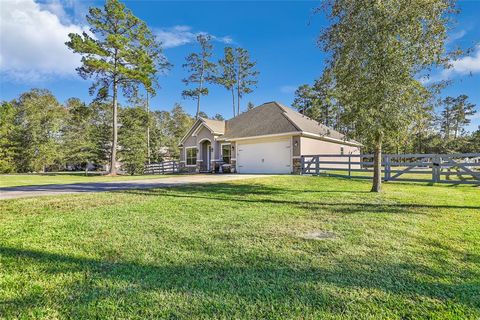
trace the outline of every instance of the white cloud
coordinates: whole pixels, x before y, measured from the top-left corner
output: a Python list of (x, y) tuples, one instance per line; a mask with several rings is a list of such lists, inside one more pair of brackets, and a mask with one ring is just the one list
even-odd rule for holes
[(461, 30), (457, 32), (455, 32), (453, 33), (448, 36), (446, 40), (446, 44), (450, 44), (462, 38), (466, 35), (466, 31), (465, 30)]
[(80, 63), (80, 56), (70, 51), (64, 43), (68, 40), (68, 33), (81, 33), (87, 29), (78, 25), (62, 22), (53, 11), (60, 15), (66, 15), (65, 11), (58, 6), (59, 2), (53, 2), (49, 10), (45, 10), (32, 0), (2, 0), (0, 4), (0, 33), (1, 37), (0, 56), (0, 72), (10, 79), (21, 81), (40, 81), (56, 76), (72, 75), (76, 73), (75, 69)]
[(446, 71), (451, 73), (462, 74), (460, 75), (472, 74), (480, 72), (480, 45), (477, 45), (474, 52), (472, 56), (463, 57), (457, 60), (451, 61), (452, 67)]
[(280, 89), (281, 92), (287, 94), (291, 94), (295, 92), (297, 90), (298, 86), (290, 85), (283, 85), (285, 86), (281, 86)]
[(429, 77), (423, 77), (418, 80), (423, 84), (428, 84), (434, 82), (449, 80), (457, 76), (474, 75), (472, 74), (480, 73), (480, 45), (477, 45), (474, 52), (471, 56), (466, 56), (458, 59), (450, 61), (451, 68), (446, 69), (439, 73)]
[(63, 24), (70, 24), (74, 23), (79, 24), (85, 24), (86, 19), (85, 17), (88, 12), (88, 6), (90, 1), (84, 0), (33, 0), (39, 4), (41, 9), (49, 11), (57, 16)]
[[(167, 28), (157, 29), (155, 33), (156, 33), (158, 40), (162, 42), (164, 48), (172, 48), (192, 43), (196, 41), (196, 37), (200, 34), (208, 34), (205, 32), (194, 32), (190, 26), (178, 25), (173, 27)], [(218, 37), (210, 34), (213, 40), (226, 44), (233, 44), (233, 39), (229, 36)]]

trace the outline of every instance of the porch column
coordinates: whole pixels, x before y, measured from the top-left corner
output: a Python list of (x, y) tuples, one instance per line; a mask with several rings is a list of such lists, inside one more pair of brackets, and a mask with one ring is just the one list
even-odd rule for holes
[(211, 146), (210, 163), (210, 169), (211, 173), (215, 173), (216, 159), (216, 150), (215, 145), (216, 147), (216, 142), (214, 138), (212, 142), (211, 141)]

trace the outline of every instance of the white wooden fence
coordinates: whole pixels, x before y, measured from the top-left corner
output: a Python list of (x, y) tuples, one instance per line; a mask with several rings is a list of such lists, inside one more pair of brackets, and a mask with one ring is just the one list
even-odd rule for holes
[[(382, 176), (384, 181), (406, 181), (440, 183), (467, 184), (480, 184), (480, 153), (466, 153), (462, 154), (384, 154), (382, 157)], [(302, 174), (315, 174), (313, 175), (326, 174), (332, 176), (337, 176), (364, 179), (372, 179), (373, 175), (373, 154), (348, 154), (344, 155), (334, 154), (321, 154), (319, 155), (306, 155), (301, 157), (301, 170)]]
[(169, 174), (178, 173), (179, 171), (179, 165), (177, 161), (163, 161), (165, 162), (154, 163), (148, 164), (145, 166), (144, 173), (147, 174)]

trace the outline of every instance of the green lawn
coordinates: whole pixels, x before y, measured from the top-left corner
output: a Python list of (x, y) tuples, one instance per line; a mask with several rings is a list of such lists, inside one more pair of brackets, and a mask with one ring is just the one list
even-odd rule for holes
[[(480, 319), (480, 188), (470, 186), (432, 186), (396, 183), (386, 184), (383, 194), (369, 194), (370, 182), (324, 177), (279, 176), (228, 183), (166, 189), (142, 190), (0, 201), (0, 318), (58, 318), (91, 319), (98, 318), (241, 319), (413, 319)], [(314, 231), (328, 232), (323, 240), (304, 239), (304, 236)]]
[(147, 179), (167, 177), (172, 175), (148, 175), (134, 176), (130, 175), (110, 176), (103, 176), (97, 173), (90, 173), (86, 177), (83, 172), (59, 172), (57, 173), (33, 174), (22, 174), (0, 175), (0, 187), (9, 187), (18, 186), (35, 185), (62, 184), (92, 182), (100, 182), (121, 181), (130, 180)]

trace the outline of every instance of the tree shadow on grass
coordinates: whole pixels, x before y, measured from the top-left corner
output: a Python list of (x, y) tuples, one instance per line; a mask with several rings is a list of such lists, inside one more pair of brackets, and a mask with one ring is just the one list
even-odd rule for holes
[[(395, 263), (375, 260), (350, 260), (340, 261), (333, 266), (316, 266), (300, 264), (287, 258), (258, 256), (250, 252), (248, 258), (224, 259), (220, 262), (206, 260), (176, 265), (165, 261), (161, 264), (144, 264), (132, 261), (114, 262), (20, 248), (0, 247), (0, 255), (6, 267), (10, 262), (20, 268), (17, 272), (35, 269), (43, 281), (54, 280), (56, 284), (21, 293), (0, 302), (0, 312), (7, 316), (19, 316), (27, 314), (36, 308), (49, 307), (57, 310), (65, 317), (81, 318), (102, 317), (108, 316), (102, 308), (102, 302), (117, 303), (118, 312), (127, 312), (122, 315), (141, 315), (150, 308), (160, 308), (157, 301), (138, 302), (150, 293), (178, 294), (183, 300), (201, 296), (201, 301), (191, 301), (192, 305), (175, 302), (164, 310), (166, 316), (182, 316), (209, 317), (246, 317), (244, 307), (255, 305), (255, 315), (267, 317), (275, 315), (275, 311), (287, 313), (305, 309), (318, 312), (326, 312), (338, 314), (357, 312), (349, 306), (352, 302), (362, 304), (376, 304), (376, 308), (389, 308), (392, 313), (404, 318), (428, 316), (433, 312), (470, 312), (477, 315), (480, 310), (480, 286), (478, 273), (470, 277), (456, 278), (454, 283), (443, 280), (447, 271), (432, 270), (424, 265), (404, 262)], [(78, 274), (83, 275), (75, 281), (66, 280), (62, 284), (61, 280)], [(350, 295), (341, 295), (346, 292), (360, 291), (364, 292), (354, 298)], [(377, 295), (382, 293), (380, 298), (369, 299), (368, 294)], [(29, 275), (30, 281), (36, 281), (34, 272)], [(10, 290), (21, 290), (21, 284)], [(453, 267), (448, 265), (444, 267), (450, 271)], [(393, 301), (386, 301), (394, 294)], [(335, 290), (325, 290), (334, 286)]]
[[(360, 194), (371, 193), (368, 191), (360, 190), (356, 191), (348, 190), (349, 191), (331, 189), (329, 190), (313, 190), (306, 192), (288, 188), (274, 187), (257, 184), (233, 184), (224, 183), (220, 184), (208, 184), (197, 186), (189, 186), (154, 189), (134, 189), (117, 191), (129, 194), (163, 197), (197, 199), (201, 199), (217, 201), (225, 201), (239, 203), (257, 204), (288, 205), (294, 207), (311, 210), (329, 210), (344, 214), (365, 213), (400, 213), (421, 214), (424, 212), (432, 212), (437, 209), (480, 209), (480, 206), (458, 205), (427, 204), (411, 203), (396, 203), (376, 201), (352, 201), (351, 195), (347, 198), (341, 196), (343, 193), (348, 194)], [(330, 198), (326, 197), (323, 201), (317, 201), (322, 197), (316, 197), (315, 200), (303, 200), (287, 199), (308, 193), (319, 194), (338, 194), (340, 198)]]

